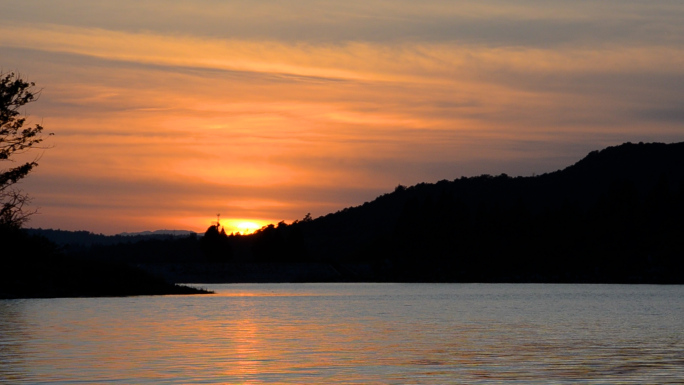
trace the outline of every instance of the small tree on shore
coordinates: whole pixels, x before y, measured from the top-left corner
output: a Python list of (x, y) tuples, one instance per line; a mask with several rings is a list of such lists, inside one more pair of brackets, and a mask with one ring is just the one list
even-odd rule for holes
[[(26, 81), (14, 73), (0, 73), (0, 162), (4, 164), (17, 162), (13, 157), (35, 148), (43, 141), (42, 134), (43, 128), (39, 123), (25, 128), (26, 116), (21, 108), (37, 99), (39, 92), (35, 90), (35, 83)], [(38, 164), (36, 159), (16, 165), (14, 164), (7, 168), (0, 168), (0, 226), (20, 227), (35, 212), (26, 209), (29, 199), (28, 195), (18, 188), (16, 184), (30, 173)]]

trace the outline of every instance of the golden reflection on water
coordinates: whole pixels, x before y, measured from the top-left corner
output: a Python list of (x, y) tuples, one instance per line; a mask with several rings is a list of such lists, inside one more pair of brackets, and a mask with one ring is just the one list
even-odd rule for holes
[(684, 295), (682, 287), (534, 285), (388, 285), (375, 284), (329, 285), (230, 285), (211, 287), (220, 293), (209, 296), (190, 296), (0, 301), (0, 383), (162, 383), (179, 384), (250, 383), (428, 384), (569, 383), (680, 383), (684, 376)]

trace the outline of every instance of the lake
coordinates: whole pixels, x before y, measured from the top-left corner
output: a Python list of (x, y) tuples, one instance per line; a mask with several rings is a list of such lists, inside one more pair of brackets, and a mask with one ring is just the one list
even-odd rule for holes
[(0, 384), (71, 384), (76, 383), (147, 384), (281, 383), (304, 384), (605, 384), (684, 383), (684, 286), (611, 285), (441, 284), (241, 284), (207, 285), (216, 295), (107, 298), (0, 300)]

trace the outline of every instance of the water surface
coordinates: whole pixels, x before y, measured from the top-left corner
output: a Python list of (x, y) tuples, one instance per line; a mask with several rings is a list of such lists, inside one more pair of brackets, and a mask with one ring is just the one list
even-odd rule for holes
[(609, 285), (373, 284), (241, 284), (237, 285), (206, 285), (218, 294), (201, 296), (0, 300), (0, 383), (158, 383), (181, 384), (245, 383), (432, 384), (458, 383), (477, 384), (567, 384), (684, 383), (684, 286)]

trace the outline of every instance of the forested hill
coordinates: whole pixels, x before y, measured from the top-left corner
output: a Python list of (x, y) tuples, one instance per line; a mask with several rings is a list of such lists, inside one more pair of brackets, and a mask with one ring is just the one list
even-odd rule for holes
[(312, 260), (374, 260), (378, 269), (403, 280), (528, 280), (559, 273), (558, 280), (594, 280), (600, 274), (644, 274), (643, 268), (658, 268), (657, 274), (670, 274), (666, 268), (680, 266), (684, 250), (682, 216), (684, 212), (684, 143), (668, 144), (626, 144), (590, 153), (576, 164), (555, 172), (531, 177), (479, 176), (408, 187), (398, 186), (393, 193), (386, 194), (368, 203), (309, 221), (292, 224), (304, 238), (308, 255)]
[(94, 259), (137, 266), (174, 282), (413, 281), (434, 282), (569, 282), (684, 283), (684, 144), (627, 144), (589, 153), (585, 158), (562, 170), (537, 176), (518, 177), (482, 175), (398, 188), (369, 202), (318, 218), (267, 226), (250, 235), (226, 234), (212, 225), (202, 237), (193, 236), (146, 239), (135, 242), (76, 244), (68, 242), (61, 250), (83, 260)]

